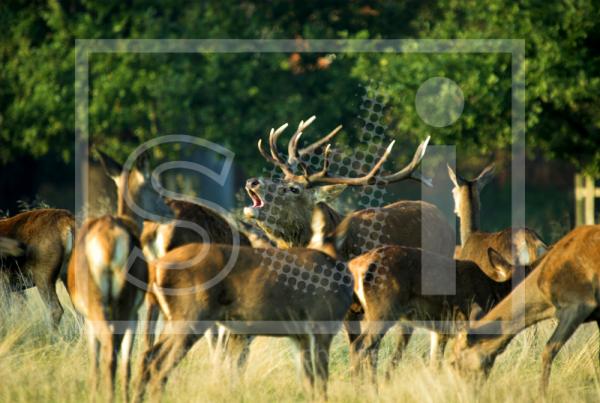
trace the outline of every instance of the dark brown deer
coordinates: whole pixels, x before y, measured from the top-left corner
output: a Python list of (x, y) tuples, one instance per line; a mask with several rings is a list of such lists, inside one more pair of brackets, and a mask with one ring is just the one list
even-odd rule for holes
[[(259, 150), (265, 159), (282, 170), (283, 180), (274, 180), (263, 178), (252, 178), (247, 181), (246, 189), (254, 205), (244, 208), (245, 217), (256, 220), (259, 226), (282, 248), (293, 246), (306, 247), (310, 243), (315, 246), (324, 243), (312, 230), (313, 211), (318, 210), (322, 217), (319, 227), (319, 234), (338, 234), (331, 253), (341, 260), (346, 261), (379, 246), (393, 244), (420, 247), (450, 257), (454, 256), (455, 236), (443, 213), (434, 205), (421, 201), (400, 201), (381, 208), (372, 208), (356, 211), (344, 217), (326, 203), (333, 200), (348, 186), (361, 186), (377, 183), (385, 184), (413, 178), (429, 185), (429, 181), (417, 174), (416, 170), (424, 156), (429, 138), (419, 145), (411, 162), (401, 170), (389, 175), (383, 175), (379, 173), (391, 150), (392, 142), (381, 157), (363, 177), (333, 177), (328, 173), (332, 151), (327, 143), (340, 131), (341, 125), (318, 141), (299, 150), (299, 139), (303, 132), (314, 120), (314, 116), (305, 122), (301, 122), (289, 141), (287, 159), (278, 151), (277, 140), (288, 124), (271, 130), (269, 138), (270, 153), (265, 152), (259, 140)], [(347, 329), (351, 342), (360, 332), (357, 324), (362, 314), (359, 304), (355, 304), (350, 313)], [(324, 147), (322, 170), (310, 174), (304, 159), (311, 156)], [(403, 328), (396, 353), (399, 358), (411, 334), (411, 329)]]
[[(525, 265), (534, 261), (547, 250), (547, 246), (534, 231), (528, 228), (508, 228), (498, 232), (481, 232), (480, 227), (481, 206), (480, 199), (480, 192), (493, 177), (495, 168), (493, 164), (486, 167), (474, 180), (468, 180), (458, 175), (448, 165), (448, 171), (450, 178), (454, 185), (453, 194), (455, 205), (455, 212), (460, 221), (461, 246), (457, 257), (464, 260), (472, 260), (482, 267), (486, 266), (487, 272), (493, 272), (487, 254), (488, 248), (492, 248), (500, 253), (505, 259), (518, 265)], [(511, 278), (498, 278), (497, 281), (507, 281)]]
[(143, 397), (143, 388), (149, 378), (152, 392), (156, 393), (164, 383), (169, 373), (208, 328), (218, 323), (237, 333), (291, 338), (299, 345), (305, 379), (321, 391), (325, 391), (328, 374), (328, 359), (331, 340), (339, 329), (352, 300), (352, 278), (346, 267), (320, 252), (307, 249), (268, 250), (213, 244), (189, 244), (174, 250), (152, 263), (156, 275), (152, 289), (167, 320), (166, 328), (155, 345), (145, 353), (145, 368), (139, 398)]
[[(245, 187), (254, 205), (244, 208), (245, 217), (253, 220), (282, 248), (307, 246), (312, 239), (311, 226), (313, 209), (317, 206), (327, 210), (327, 233), (345, 220), (347, 245), (340, 248), (350, 257), (356, 256), (380, 244), (404, 244), (409, 242), (411, 246), (421, 246), (422, 234), (429, 242), (427, 248), (439, 253), (452, 255), (454, 250), (454, 238), (451, 228), (437, 207), (421, 201), (402, 201), (380, 208), (360, 210), (344, 217), (326, 204), (337, 197), (348, 186), (363, 186), (376, 183), (387, 184), (409, 179), (430, 183), (415, 172), (425, 154), (429, 138), (419, 145), (411, 162), (400, 171), (387, 175), (378, 174), (389, 155), (394, 142), (390, 144), (379, 160), (374, 163), (369, 172), (360, 177), (334, 177), (328, 172), (332, 150), (328, 144), (323, 153), (323, 168), (312, 174), (303, 159), (323, 147), (340, 130), (340, 126), (320, 140), (298, 151), (299, 140), (302, 133), (314, 120), (314, 116), (301, 123), (289, 141), (287, 159), (282, 156), (277, 147), (277, 140), (288, 124), (270, 132), (270, 155), (265, 151), (259, 140), (259, 150), (265, 159), (281, 169), (284, 175), (280, 181), (263, 178), (250, 178)], [(379, 239), (356, 242), (362, 234), (355, 233), (358, 227), (370, 225), (378, 213), (381, 217), (383, 228), (379, 230)], [(421, 229), (421, 222), (426, 222), (427, 226)]]
[(148, 283), (148, 273), (145, 261), (135, 257), (134, 248), (140, 249), (136, 225), (130, 218), (120, 217), (104, 216), (100, 218), (88, 220), (79, 231), (74, 253), (69, 264), (68, 277), (68, 287), (74, 306), (85, 319), (90, 352), (93, 393), (95, 394), (100, 383), (109, 401), (113, 401), (118, 355), (121, 351), (121, 384), (123, 401), (128, 401), (128, 391), (131, 371), (130, 354), (137, 323), (137, 312), (143, 301), (145, 291), (132, 282), (131, 277), (142, 283)]
[[(472, 261), (456, 260), (420, 249), (401, 246), (385, 246), (371, 251), (350, 261), (349, 268), (354, 277), (355, 292), (364, 310), (364, 325), (361, 336), (351, 345), (353, 362), (355, 370), (367, 358), (373, 381), (375, 381), (379, 345), (388, 330), (398, 322), (407, 323), (414, 327), (421, 327), (445, 335), (455, 332), (460, 326), (459, 320), (467, 320), (473, 307), (486, 311), (497, 303), (512, 290), (510, 283), (493, 281), (499, 274), (487, 272)], [(456, 270), (456, 293), (452, 295), (429, 295), (423, 291), (427, 286), (426, 282), (437, 281), (439, 277), (430, 275), (437, 272), (441, 274), (448, 270)], [(513, 268), (498, 268), (494, 271), (509, 271)], [(443, 347), (439, 353), (443, 354)]]
[[(485, 316), (471, 325), (468, 330), (459, 337), (455, 348), (454, 363), (465, 372), (480, 372), (489, 373), (497, 356), (505, 350), (511, 340), (524, 329), (542, 320), (553, 318), (558, 321), (558, 325), (547, 343), (542, 355), (542, 365), (543, 369), (540, 386), (543, 394), (547, 389), (552, 363), (557, 353), (582, 323), (593, 321), (600, 325), (600, 225), (577, 227), (555, 244), (542, 258), (537, 260), (528, 268), (532, 270), (531, 274), (500, 303)], [(513, 270), (513, 266), (499, 254), (489, 251), (491, 264), (501, 270)]]
[(43, 301), (49, 309), (54, 326), (57, 327), (64, 312), (56, 292), (56, 283), (60, 276), (62, 268), (66, 271), (66, 266), (72, 250), (75, 231), (75, 223), (74, 216), (66, 210), (54, 209), (38, 209), (21, 213), (9, 218), (0, 220), (0, 236), (11, 238), (25, 245), (24, 253), (18, 259), (6, 258), (0, 266), (0, 270), (8, 277), (9, 289), (13, 291), (19, 291), (36, 286)]
[[(144, 255), (151, 260), (159, 258), (177, 247), (192, 243), (215, 243), (231, 245), (251, 246), (251, 242), (246, 235), (215, 211), (207, 207), (189, 201), (165, 199), (166, 204), (170, 207), (174, 214), (175, 220), (164, 223), (145, 221), (141, 239)], [(245, 365), (252, 338), (245, 335), (238, 335), (220, 332), (216, 327), (209, 330), (211, 335), (208, 339), (213, 356), (217, 359), (224, 353), (231, 353), (240, 349), (244, 352), (239, 355), (238, 368), (242, 369)], [(143, 348), (153, 344), (159, 312), (159, 308), (154, 294), (150, 292), (146, 297), (147, 314), (146, 321), (149, 327), (144, 338)], [(195, 230), (190, 224), (198, 226)], [(149, 268), (153, 270), (154, 265)], [(155, 273), (151, 273), (152, 278)]]

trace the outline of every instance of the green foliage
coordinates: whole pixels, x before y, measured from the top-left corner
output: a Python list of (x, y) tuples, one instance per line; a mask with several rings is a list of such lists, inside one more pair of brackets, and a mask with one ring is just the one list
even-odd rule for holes
[[(408, 1), (293, 2), (211, 1), (190, 5), (182, 1), (140, 2), (130, 5), (115, 1), (54, 1), (42, 2), (11, 1), (0, 4), (0, 28), (4, 34), (0, 44), (0, 162), (8, 162), (22, 155), (42, 156), (52, 152), (66, 161), (72, 159), (74, 128), (74, 47), (76, 38), (443, 38), (526, 39), (526, 126), (529, 150), (541, 150), (547, 157), (564, 159), (593, 173), (600, 168), (600, 99), (599, 29), (600, 9), (592, 0), (561, 2), (527, 1), (515, 4), (494, 0), (485, 2), (448, 0), (433, 2)], [(253, 174), (262, 165), (253, 143), (271, 127), (317, 114), (316, 132), (324, 132), (343, 122), (349, 129), (349, 139), (358, 128), (350, 119), (358, 113), (358, 85), (373, 79), (383, 84), (392, 99), (386, 117), (391, 134), (412, 143), (430, 133), (437, 144), (458, 144), (460, 153), (482, 155), (511, 144), (511, 57), (506, 54), (447, 55), (381, 54), (366, 53), (329, 55), (303, 54), (298, 59), (286, 54), (97, 54), (91, 57), (89, 122), (92, 141), (121, 159), (139, 142), (162, 134), (185, 133), (204, 137), (234, 149), (237, 162)], [(451, 78), (462, 89), (465, 101), (463, 114), (453, 125), (437, 128), (424, 123), (415, 111), (415, 95), (423, 81), (436, 76)]]

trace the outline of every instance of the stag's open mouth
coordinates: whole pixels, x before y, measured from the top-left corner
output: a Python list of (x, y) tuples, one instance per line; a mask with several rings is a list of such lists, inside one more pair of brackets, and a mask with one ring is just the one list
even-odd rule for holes
[(253, 189), (246, 188), (247, 192), (253, 203), (251, 207), (254, 208), (261, 208), (265, 205), (263, 200), (258, 193), (252, 190)]

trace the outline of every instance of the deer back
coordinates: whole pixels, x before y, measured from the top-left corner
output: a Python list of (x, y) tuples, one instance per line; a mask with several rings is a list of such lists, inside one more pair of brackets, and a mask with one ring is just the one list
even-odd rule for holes
[(453, 255), (455, 242), (451, 227), (439, 209), (433, 205), (422, 201), (400, 201), (381, 208), (374, 208), (362, 210), (349, 214), (336, 229), (335, 240), (337, 253), (340, 259), (349, 259), (359, 255), (364, 252), (382, 245), (400, 245), (421, 248), (451, 258)]

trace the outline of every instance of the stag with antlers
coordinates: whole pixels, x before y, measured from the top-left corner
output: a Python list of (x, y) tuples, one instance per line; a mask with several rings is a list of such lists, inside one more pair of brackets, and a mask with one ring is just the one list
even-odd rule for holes
[[(334, 176), (329, 172), (332, 149), (329, 143), (341, 130), (341, 125), (319, 140), (304, 148), (298, 149), (301, 136), (308, 126), (316, 120), (314, 116), (301, 122), (289, 140), (287, 160), (278, 150), (277, 139), (289, 125), (285, 124), (277, 129), (271, 129), (269, 137), (270, 153), (265, 152), (260, 139), (257, 147), (263, 157), (282, 171), (283, 179), (252, 178), (247, 181), (246, 189), (254, 205), (244, 208), (245, 217), (252, 219), (282, 248), (309, 246), (323, 251), (341, 260), (347, 261), (372, 249), (387, 244), (417, 247), (452, 258), (455, 246), (455, 234), (441, 211), (434, 205), (421, 201), (399, 201), (380, 208), (369, 208), (353, 212), (344, 217), (327, 204), (338, 196), (348, 186), (356, 187), (374, 184), (388, 184), (408, 179), (417, 180), (431, 187), (431, 182), (419, 174), (416, 170), (425, 154), (429, 137), (419, 145), (410, 163), (401, 170), (387, 175), (380, 172), (394, 145), (393, 140), (368, 172), (361, 177), (344, 177)], [(358, 323), (364, 312), (356, 300), (347, 318), (346, 327), (351, 343), (361, 333)], [(398, 361), (412, 333), (411, 329), (403, 327), (393, 361)], [(311, 158), (323, 149), (323, 165), (319, 171), (311, 173), (305, 161), (307, 157)], [(379, 230), (375, 234), (364, 233), (377, 219)], [(433, 335), (431, 357), (437, 356), (437, 338)], [(312, 223), (316, 210), (321, 216), (317, 231)], [(325, 237), (336, 240), (329, 243)]]

